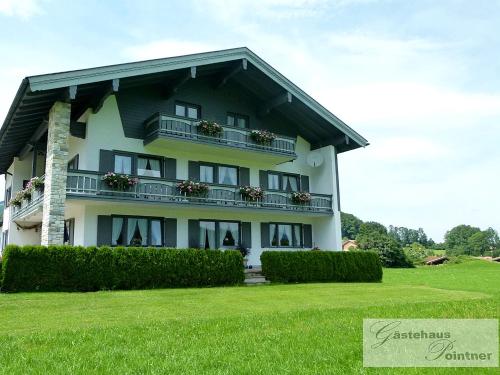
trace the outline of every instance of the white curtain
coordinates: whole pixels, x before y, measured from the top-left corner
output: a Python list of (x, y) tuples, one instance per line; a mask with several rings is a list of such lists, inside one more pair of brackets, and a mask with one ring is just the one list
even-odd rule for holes
[(161, 175), (160, 160), (152, 158), (138, 158), (138, 175), (153, 177), (161, 177)]
[(239, 232), (238, 223), (224, 222), (219, 222), (219, 247), (226, 248), (233, 248), (239, 245)]
[(123, 218), (118, 218), (114, 217), (112, 220), (112, 245), (123, 245), (123, 241), (120, 237), (122, 233), (123, 223)]
[(131, 174), (131, 157), (127, 156), (116, 155), (115, 158), (115, 168), (114, 172), (116, 173), (125, 174)]
[(157, 220), (152, 220), (151, 223), (151, 245), (154, 246), (162, 246), (161, 224), (161, 222)]
[(296, 247), (300, 247), (301, 245), (302, 229), (301, 225), (294, 225), (293, 228), (293, 246)]
[(268, 177), (268, 188), (272, 190), (279, 190), (279, 176), (275, 174), (269, 174)]
[(213, 183), (213, 167), (209, 166), (200, 166), (200, 181), (202, 182), (209, 183)]
[(147, 245), (148, 243), (148, 220), (146, 219), (139, 219), (138, 221), (140, 232), (142, 239), (142, 245)]
[(219, 167), (219, 183), (221, 184), (232, 185), (236, 185), (237, 183), (237, 173), (236, 168), (226, 167)]
[(291, 225), (279, 225), (279, 232), (280, 246), (292, 246), (292, 230)]
[(279, 246), (279, 236), (278, 225), (274, 224), (270, 224), (270, 234), (271, 246)]
[(203, 249), (214, 249), (216, 248), (215, 239), (215, 233), (216, 235), (215, 228), (215, 222), (207, 222), (201, 221), (200, 224), (200, 235), (199, 240), (200, 248)]
[(283, 186), (284, 190), (288, 191), (292, 191), (294, 192), (298, 191), (298, 178), (295, 176), (283, 176)]

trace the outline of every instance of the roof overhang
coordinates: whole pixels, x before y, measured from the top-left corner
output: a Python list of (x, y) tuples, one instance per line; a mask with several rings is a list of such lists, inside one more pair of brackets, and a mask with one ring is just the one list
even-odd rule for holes
[(341, 146), (339, 152), (367, 146), (369, 142), (250, 50), (244, 47), (232, 49), (115, 65), (27, 77), (22, 82), (14, 99), (0, 132), (0, 173), (4, 173), (11, 163), (14, 156), (18, 156), (20, 152), (40, 125), (45, 120), (52, 105), (57, 100), (71, 100), (75, 98), (77, 87), (79, 97), (98, 91), (102, 95), (103, 85), (110, 82), (114, 83), (122, 79), (137, 80), (142, 76), (155, 76), (163, 73), (197, 67), (228, 63), (240, 60), (250, 64), (280, 87), (284, 93), (305, 108), (311, 111), (311, 115), (326, 121), (332, 128), (331, 137), (323, 137), (312, 148), (318, 148), (328, 145)]

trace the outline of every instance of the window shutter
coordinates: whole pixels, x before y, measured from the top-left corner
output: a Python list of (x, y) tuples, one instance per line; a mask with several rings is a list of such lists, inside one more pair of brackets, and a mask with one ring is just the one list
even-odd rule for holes
[(270, 234), (269, 223), (261, 223), (261, 246), (263, 249), (266, 248), (270, 247)]
[(303, 225), (303, 233), (304, 231), (303, 240), (303, 244), (305, 248), (311, 248), (313, 247), (312, 232), (312, 225), (308, 224), (304, 224), (306, 225)]
[(189, 161), (188, 166), (188, 178), (190, 179), (194, 179), (195, 181), (199, 181), (200, 177), (200, 172), (199, 163), (194, 161)]
[(240, 167), (239, 170), (239, 185), (242, 186), (249, 186), (250, 184), (250, 172), (249, 168)]
[(173, 218), (168, 218), (164, 219), (164, 246), (167, 247), (173, 248), (177, 247), (177, 219)]
[(97, 226), (97, 246), (110, 246), (112, 243), (112, 216), (98, 215)]
[(176, 178), (176, 159), (170, 158), (164, 158), (164, 178), (171, 180), (175, 180)]
[(199, 221), (197, 220), (189, 220), (188, 223), (188, 244), (190, 248), (199, 248)]
[(252, 246), (251, 231), (251, 223), (249, 222), (242, 222), (241, 225), (241, 245), (246, 248), (251, 248)]
[(100, 150), (99, 169), (99, 171), (104, 173), (109, 172), (113, 172), (114, 170), (114, 155), (113, 151), (105, 150)]
[(305, 175), (301, 176), (301, 191), (305, 192), (309, 192), (309, 176), (303, 176)]
[(268, 172), (266, 171), (262, 171), (262, 169), (259, 173), (260, 185), (261, 188), (265, 190), (268, 190)]

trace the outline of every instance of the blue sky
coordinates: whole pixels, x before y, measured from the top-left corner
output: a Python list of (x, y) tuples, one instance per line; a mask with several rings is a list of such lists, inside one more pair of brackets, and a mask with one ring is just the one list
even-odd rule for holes
[(500, 60), (500, 1), (424, 1), (344, 0), (330, 1), (298, 0), (244, 1), (110, 1), (0, 0), (0, 118), (4, 118), (22, 77), (29, 75), (241, 46), (249, 47), (368, 139), (372, 143), (369, 147), (340, 155), (342, 209), (366, 220), (376, 220), (382, 223), (424, 228), (434, 239), (440, 240), (447, 229), (462, 223), (498, 228), (500, 170)]

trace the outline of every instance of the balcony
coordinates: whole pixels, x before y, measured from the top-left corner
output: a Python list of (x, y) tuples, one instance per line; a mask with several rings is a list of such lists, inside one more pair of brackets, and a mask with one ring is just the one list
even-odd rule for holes
[(88, 171), (68, 172), (67, 191), (67, 198), (100, 199), (157, 204), (189, 206), (200, 206), (229, 209), (255, 209), (265, 211), (279, 211), (294, 212), (306, 214), (327, 215), (332, 213), (332, 195), (313, 194), (310, 203), (301, 205), (294, 204), (291, 200), (291, 195), (285, 192), (267, 191), (262, 201), (252, 202), (242, 199), (238, 187), (211, 184), (206, 197), (192, 197), (181, 194), (176, 187), (177, 181), (172, 181), (156, 178), (140, 178), (139, 183), (127, 191), (118, 191), (110, 189), (101, 179), (103, 174)]
[(43, 205), (43, 193), (36, 190), (32, 191), (32, 196), (30, 200), (23, 200), (23, 201), (20, 207), (11, 205), (11, 216), (12, 220), (13, 220), (25, 223), (36, 223), (41, 222), (41, 216)]
[(249, 159), (277, 164), (296, 159), (295, 148), (296, 140), (292, 138), (278, 135), (276, 139), (269, 145), (262, 145), (254, 142), (250, 135), (252, 129), (244, 129), (231, 126), (223, 125), (223, 133), (219, 136), (207, 136), (198, 132), (199, 121), (191, 121), (187, 119), (157, 113), (145, 121), (144, 129), (145, 133), (144, 146), (167, 148), (179, 151), (187, 150), (185, 142), (190, 142), (189, 151), (195, 153), (202, 153), (214, 155), (223, 158)]

